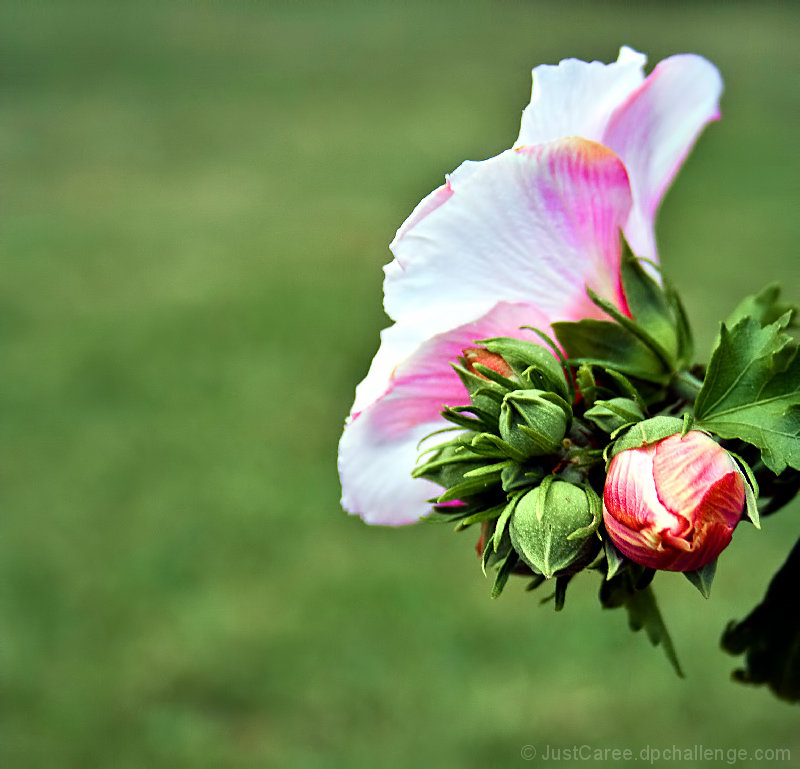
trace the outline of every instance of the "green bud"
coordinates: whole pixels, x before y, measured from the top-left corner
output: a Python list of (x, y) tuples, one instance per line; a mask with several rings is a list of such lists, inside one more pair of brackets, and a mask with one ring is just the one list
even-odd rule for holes
[(598, 529), (602, 515), (602, 505), (599, 496), (587, 486), (577, 486), (550, 475), (540, 485), (524, 495), (519, 501), (510, 522), (509, 531), (512, 545), (526, 563), (537, 572), (548, 578), (576, 572), (589, 563), (599, 549), (600, 541), (593, 535)]
[(516, 390), (506, 394), (500, 410), (499, 427), (501, 437), (523, 456), (529, 457), (556, 453), (560, 449), (571, 420), (571, 409), (567, 402), (554, 393), (537, 390)]
[(545, 473), (543, 469), (537, 465), (526, 463), (521, 464), (516, 462), (512, 462), (502, 470), (501, 479), (503, 490), (508, 493), (524, 489), (528, 489), (538, 485), (543, 478)]
[(568, 398), (568, 385), (562, 365), (553, 353), (540, 344), (527, 340), (503, 337), (481, 340), (487, 350), (502, 357), (524, 384), (531, 387), (554, 392), (564, 399)]
[(609, 434), (626, 425), (641, 421), (645, 418), (641, 408), (634, 400), (627, 398), (614, 398), (609, 400), (597, 400), (591, 409), (585, 411), (585, 418), (600, 429)]

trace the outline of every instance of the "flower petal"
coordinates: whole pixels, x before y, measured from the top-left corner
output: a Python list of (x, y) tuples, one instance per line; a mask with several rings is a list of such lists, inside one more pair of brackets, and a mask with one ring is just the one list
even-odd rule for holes
[(656, 211), (665, 192), (706, 123), (719, 117), (719, 100), (722, 90), (722, 82), (718, 71), (711, 63), (699, 56), (687, 54), (671, 57), (659, 63), (645, 81), (617, 108), (599, 140), (617, 153), (624, 162), (630, 176), (634, 199), (634, 208), (625, 230), (626, 238), (637, 255), (652, 258), (657, 257), (653, 228)]
[(523, 110), (520, 133), (515, 146), (537, 144), (568, 136), (579, 136), (600, 142), (609, 119), (614, 111), (644, 80), (643, 68), (647, 57), (627, 47), (622, 47), (616, 63), (606, 64), (596, 61), (589, 63), (574, 59), (563, 60), (557, 65), (541, 65), (533, 70), (532, 102)]
[(569, 138), (533, 147), (519, 147), (451, 175), (449, 182), (450, 196), (422, 218), (416, 217), (412, 227), (402, 227), (391, 246), (396, 260), (386, 268), (385, 309), (392, 319), (424, 328), (431, 334), (470, 322), (489, 311), (497, 301), (530, 304), (539, 308), (550, 321), (575, 319), (600, 313), (586, 298), (585, 285), (625, 307), (619, 281), (620, 243), (618, 233), (631, 211), (631, 195), (626, 172), (617, 155), (599, 144), (579, 138)]
[(666, 508), (691, 520), (695, 520), (695, 511), (704, 520), (721, 521), (732, 527), (739, 521), (745, 501), (744, 479), (730, 455), (709, 436), (700, 431), (692, 430), (683, 437), (679, 434), (666, 438), (655, 447), (653, 472), (660, 500)]
[[(430, 511), (430, 504), (426, 500), (441, 493), (441, 488), (427, 481), (410, 477), (420, 451), (416, 446), (422, 438), (436, 430), (450, 425), (439, 416), (443, 405), (459, 405), (469, 400), (459, 378), (450, 365), (460, 355), (463, 348), (472, 346), (476, 339), (505, 335), (538, 340), (533, 332), (518, 329), (521, 324), (540, 324), (544, 321), (537, 309), (529, 305), (500, 303), (479, 320), (436, 336), (425, 343), (405, 361), (397, 361), (389, 378), (367, 383), (369, 390), (383, 389), (382, 395), (362, 410), (355, 409), (346, 427), (339, 446), (339, 471), (343, 489), (342, 506), (350, 512), (361, 515), (367, 522), (394, 525), (414, 522)], [(378, 370), (373, 364), (367, 379), (384, 377), (383, 362)], [(385, 361), (401, 347), (397, 344), (375, 358)], [(384, 332), (383, 339), (391, 339), (394, 335)]]

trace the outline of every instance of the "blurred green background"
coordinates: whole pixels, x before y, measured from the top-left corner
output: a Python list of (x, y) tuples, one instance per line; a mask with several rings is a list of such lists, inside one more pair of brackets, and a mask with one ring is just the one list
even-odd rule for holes
[(560, 615), (513, 583), (493, 602), (472, 550), (476, 534), (453, 535), (447, 527), (370, 528), (340, 510), (335, 458), (342, 422), (386, 323), (379, 298), (387, 244), (414, 204), (465, 158), (484, 159), (511, 145), (529, 95), (531, 66), (568, 57), (612, 61), (623, 42), (649, 53), (651, 65), (674, 52), (697, 51), (717, 63), (726, 82), (722, 121), (709, 127), (664, 204), (659, 223), (662, 262), (683, 293), (705, 356), (719, 318), (744, 294), (776, 279), (798, 300), (797, 136), (800, 6), (789, 4), (454, 2), (4, 3), (0, 20), (4, 112), (1, 128), (5, 189), (2, 218), (3, 431), (0, 674), (0, 766), (16, 767), (496, 767), (550, 764), (520, 758), (522, 745), (628, 747), (790, 748), (800, 761), (797, 709), (728, 681), (736, 661), (716, 649), (723, 626), (755, 605), (798, 530), (798, 505), (767, 521), (761, 534), (744, 524), (721, 565), (708, 603), (680, 575), (659, 575), (656, 589), (688, 678), (677, 680), (660, 651), (627, 630), (623, 614), (600, 611), (592, 578), (575, 580)]

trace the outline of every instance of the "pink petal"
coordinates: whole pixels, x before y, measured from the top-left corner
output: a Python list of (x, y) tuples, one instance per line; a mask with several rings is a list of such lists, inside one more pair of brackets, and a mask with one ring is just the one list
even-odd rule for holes
[(339, 469), (343, 490), (342, 505), (347, 511), (360, 515), (369, 523), (396, 525), (414, 522), (431, 510), (426, 500), (441, 493), (441, 488), (427, 481), (410, 477), (420, 451), (416, 446), (422, 438), (436, 430), (450, 425), (439, 416), (443, 405), (458, 405), (469, 401), (466, 392), (450, 364), (458, 358), (463, 348), (472, 346), (476, 339), (504, 335), (539, 340), (532, 332), (518, 329), (521, 324), (542, 324), (544, 319), (534, 306), (501, 303), (477, 321), (436, 336), (425, 343), (411, 356), (397, 365), (381, 396), (361, 411), (354, 411), (344, 431), (339, 448)]
[(625, 229), (626, 238), (637, 255), (653, 258), (657, 256), (653, 228), (656, 211), (665, 192), (706, 123), (719, 117), (719, 100), (722, 90), (722, 81), (716, 68), (702, 57), (687, 54), (674, 56), (659, 63), (645, 81), (617, 108), (599, 140), (615, 151), (624, 162), (630, 177), (635, 206)]
[(631, 197), (626, 171), (615, 154), (600, 144), (573, 137), (534, 147), (519, 147), (455, 173), (448, 181), (453, 194), (410, 227), (402, 227), (392, 245), (396, 260), (386, 268), (385, 309), (394, 320), (426, 328), (431, 335), (469, 322), (488, 312), (497, 301), (533, 304), (550, 320), (575, 318), (599, 314), (584, 294), (586, 284), (624, 308), (618, 275), (620, 248), (618, 232), (629, 216)]
[(647, 57), (624, 46), (620, 51), (617, 62), (609, 64), (594, 61), (589, 63), (574, 59), (563, 60), (557, 66), (543, 65), (534, 69), (531, 103), (523, 111), (520, 134), (515, 146), (536, 144), (568, 136), (579, 136), (600, 142), (611, 114), (644, 80), (643, 68)]
[(741, 514), (744, 503), (744, 482), (741, 474), (729, 454), (710, 437), (699, 431), (691, 431), (684, 437), (674, 435), (660, 442), (655, 448), (653, 470), (659, 498), (668, 509), (694, 522), (696, 512), (705, 519), (728, 521), (730, 525), (735, 525)]
[(607, 510), (613, 512), (614, 522), (633, 531), (647, 530), (656, 531), (669, 531), (675, 535), (684, 532), (690, 527), (685, 519), (675, 514), (663, 504), (656, 487), (654, 475), (655, 444), (644, 448), (622, 451), (613, 458), (607, 476), (604, 489), (604, 504)]

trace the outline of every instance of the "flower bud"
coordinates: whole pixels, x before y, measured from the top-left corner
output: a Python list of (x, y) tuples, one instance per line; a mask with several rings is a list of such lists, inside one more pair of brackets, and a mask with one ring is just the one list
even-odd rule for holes
[(509, 525), (509, 529), (512, 545), (526, 563), (547, 578), (576, 571), (590, 561), (599, 548), (599, 539), (593, 535), (599, 526), (601, 515), (601, 505), (599, 497), (588, 487), (582, 487), (548, 476), (540, 485), (523, 496), (517, 504)]
[(623, 450), (612, 459), (605, 482), (603, 512), (605, 525), (612, 542), (625, 556), (644, 566), (668, 571), (694, 571), (712, 562), (731, 541), (733, 530), (740, 519), (745, 502), (745, 479), (732, 457), (709, 436), (699, 431), (690, 431), (683, 438), (676, 434), (641, 447)]
[(644, 420), (644, 415), (640, 407), (634, 400), (627, 398), (613, 398), (609, 400), (597, 400), (592, 407), (585, 412), (585, 419), (591, 422), (604, 432), (611, 433), (625, 425)]
[(488, 379), (485, 375), (481, 373), (474, 368), (475, 364), (479, 364), (507, 378), (512, 377), (514, 373), (513, 369), (500, 354), (491, 352), (484, 348), (480, 347), (471, 347), (463, 349), (463, 360), (465, 368), (471, 373), (483, 379)]
[(532, 389), (534, 390), (516, 390), (506, 394), (500, 410), (499, 427), (501, 437), (523, 456), (529, 457), (556, 453), (560, 448), (571, 418), (570, 406), (559, 396), (553, 393)]

